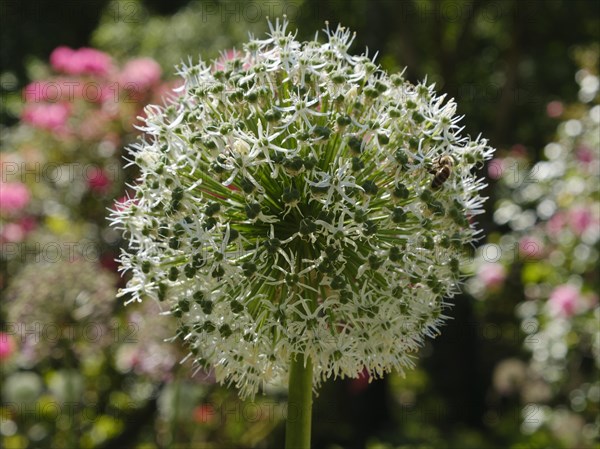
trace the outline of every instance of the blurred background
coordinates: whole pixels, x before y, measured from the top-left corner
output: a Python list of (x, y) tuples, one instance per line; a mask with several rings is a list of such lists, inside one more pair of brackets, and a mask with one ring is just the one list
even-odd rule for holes
[(54, 2), (0, 0), (1, 147), (0, 234), (2, 270), (0, 276), (1, 446), (7, 448), (275, 448), (283, 446), (286, 390), (267, 390), (252, 403), (239, 401), (235, 391), (215, 385), (209, 371), (192, 377), (182, 349), (172, 339), (176, 327), (151, 303), (124, 305), (115, 292), (122, 284), (115, 261), (122, 241), (105, 218), (124, 196), (136, 173), (124, 167), (124, 148), (139, 136), (135, 127), (146, 103), (159, 103), (177, 83), (174, 66), (187, 58), (213, 60), (223, 51), (241, 47), (250, 32), (260, 36), (267, 28), (266, 18), (286, 15), (301, 38), (310, 38), (328, 22), (341, 23), (357, 32), (352, 52), (379, 51), (377, 60), (387, 71), (402, 71), (414, 83), (424, 78), (456, 100), (467, 133), (485, 135), (498, 153), (480, 173), (489, 180), (487, 211), (480, 221), (486, 236), (464, 260), (465, 293), (453, 299), (452, 317), (438, 338), (423, 346), (413, 371), (376, 380), (361, 378), (326, 383), (315, 402), (313, 440), (314, 449), (479, 448), (598, 448), (600, 422), (600, 322), (598, 260), (600, 248), (600, 119), (598, 61), (600, 50), (600, 4), (594, 1), (364, 0), (165, 1), (99, 0)]

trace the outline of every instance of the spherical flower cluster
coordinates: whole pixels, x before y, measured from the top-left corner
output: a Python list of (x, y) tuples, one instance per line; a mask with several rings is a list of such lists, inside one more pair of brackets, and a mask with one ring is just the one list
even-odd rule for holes
[(63, 357), (66, 348), (76, 356), (81, 357), (92, 354), (113, 341), (110, 319), (114, 310), (116, 291), (115, 275), (103, 269), (97, 264), (81, 260), (65, 261), (31, 263), (25, 266), (12, 280), (6, 291), (5, 311), (19, 347), (23, 348), (23, 356), (33, 360), (41, 360), (51, 356), (57, 358)]
[(121, 294), (139, 302), (144, 296), (156, 298), (179, 320), (178, 335), (188, 344), (198, 368), (212, 366), (218, 381), (237, 385), (242, 396), (253, 395), (261, 384), (286, 376), (290, 357), (301, 353), (312, 360), (315, 385), (327, 377), (357, 377), (365, 368), (372, 377), (411, 366), (410, 354), (420, 346), (425, 336), (435, 336), (446, 305), (443, 299), (458, 292), (460, 250), (478, 235), (472, 217), (481, 212), (483, 182), (474, 173), (493, 153), (485, 140), (462, 137), (454, 102), (434, 93), (433, 86), (409, 84), (400, 74), (388, 76), (367, 55), (353, 56), (347, 52), (354, 36), (344, 28), (326, 29), (327, 42), (300, 42), (278, 21), (265, 39), (251, 39), (235, 57), (219, 61), (220, 66), (186, 63), (178, 70), (185, 83), (166, 107), (148, 106), (145, 125), (146, 139), (132, 147), (133, 163), (141, 169), (134, 197), (113, 213), (114, 224), (125, 230), (131, 247), (120, 257), (123, 269), (133, 275)]

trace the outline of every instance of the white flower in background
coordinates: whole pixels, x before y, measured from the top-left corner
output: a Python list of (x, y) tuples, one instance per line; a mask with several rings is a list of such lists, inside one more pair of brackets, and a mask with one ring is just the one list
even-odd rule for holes
[[(523, 147), (516, 144), (504, 158), (495, 159), (490, 165), (490, 174), (497, 182), (494, 187), (498, 196), (494, 218), (498, 225), (510, 227), (511, 232), (492, 237), (491, 242), (478, 248), (472, 269), (478, 274), (467, 283), (468, 291), (478, 299), (505, 304), (506, 299), (518, 300), (515, 310), (523, 336), (523, 347), (530, 355), (525, 366), (525, 380), (519, 388), (522, 407), (522, 432), (550, 431), (552, 436), (566, 447), (592, 447), (599, 435), (598, 406), (600, 399), (600, 382), (597, 375), (600, 364), (600, 336), (597, 329), (600, 316), (598, 270), (600, 231), (600, 112), (597, 69), (598, 49), (579, 50), (575, 53), (586, 54), (584, 65), (592, 69), (580, 69), (575, 77), (580, 85), (579, 102), (569, 105), (549, 103), (550, 117), (561, 118), (554, 140), (543, 148), (543, 160), (531, 164)], [(500, 362), (496, 372), (504, 371)]]
[(204, 63), (182, 65), (178, 72), (185, 82), (178, 96), (163, 108), (152, 107), (144, 128), (146, 139), (131, 149), (141, 173), (132, 200), (113, 215), (115, 225), (125, 230), (130, 247), (121, 257), (122, 266), (133, 275), (124, 291), (134, 302), (146, 297), (159, 299), (179, 321), (178, 335), (188, 344), (197, 367), (213, 366), (218, 380), (238, 386), (241, 396), (254, 395), (259, 386), (286, 375), (291, 354), (303, 354), (312, 359), (315, 384), (330, 376), (356, 377), (366, 368), (373, 376), (412, 365), (410, 354), (421, 345), (425, 336), (436, 336), (448, 298), (458, 292), (459, 260), (463, 246), (472, 242), (478, 233), (471, 218), (482, 211), (483, 198), (477, 194), (485, 185), (474, 173), (494, 152), (483, 139), (472, 140), (460, 134), (454, 101), (436, 95), (431, 85), (411, 85), (399, 75), (389, 76), (366, 56), (351, 56), (347, 51), (353, 37), (345, 28), (325, 29), (327, 43), (296, 41), (284, 22), (276, 22), (266, 40), (252, 39), (219, 70)]

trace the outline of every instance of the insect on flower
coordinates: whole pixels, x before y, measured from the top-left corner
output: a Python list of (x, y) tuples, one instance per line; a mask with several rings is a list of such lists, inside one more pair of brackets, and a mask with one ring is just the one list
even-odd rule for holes
[(454, 162), (452, 156), (448, 155), (444, 155), (440, 156), (433, 161), (432, 168), (428, 171), (435, 176), (434, 177), (431, 183), (431, 187), (434, 189), (439, 189), (448, 179), (451, 175)]

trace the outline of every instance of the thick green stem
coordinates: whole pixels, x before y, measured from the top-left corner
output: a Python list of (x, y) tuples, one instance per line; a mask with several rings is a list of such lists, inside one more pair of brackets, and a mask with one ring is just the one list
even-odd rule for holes
[(310, 449), (312, 405), (312, 363), (309, 357), (306, 361), (305, 367), (305, 359), (303, 355), (299, 355), (294, 359), (292, 356), (289, 377), (289, 391), (288, 408), (286, 428), (286, 434), (285, 449)]

